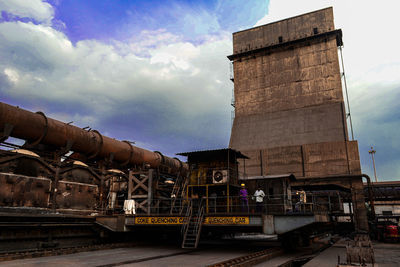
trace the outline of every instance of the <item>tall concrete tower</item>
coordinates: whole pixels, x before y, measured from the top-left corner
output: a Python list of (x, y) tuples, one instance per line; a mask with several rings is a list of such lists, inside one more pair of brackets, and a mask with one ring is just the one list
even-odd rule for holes
[(261, 176), (293, 173), (298, 177), (320, 177), (330, 175), (361, 174), (357, 141), (349, 141), (347, 129), (346, 116), (343, 98), (337, 46), (342, 46), (342, 31), (334, 27), (332, 7), (313, 12), (242, 31), (233, 34), (233, 54), (227, 57), (233, 62), (234, 78), (235, 116), (231, 134), (230, 147), (239, 150), (252, 159), (241, 162), (240, 171), (248, 176)]

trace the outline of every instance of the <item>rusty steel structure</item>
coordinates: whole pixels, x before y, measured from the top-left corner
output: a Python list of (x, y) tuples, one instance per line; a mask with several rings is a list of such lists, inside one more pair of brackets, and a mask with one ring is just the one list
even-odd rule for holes
[[(96, 130), (87, 131), (78, 127), (64, 123), (54, 119), (49, 118), (42, 112), (33, 113), (4, 103), (0, 103), (0, 129), (5, 129), (3, 132), (4, 137), (10, 136), (26, 140), (28, 145), (45, 144), (61, 148), (63, 147), (78, 153), (82, 153), (89, 158), (113, 158), (113, 160), (123, 165), (131, 165), (129, 166), (148, 164), (150, 168), (156, 168), (163, 165), (169, 168), (171, 172), (183, 172), (188, 170), (187, 165), (178, 159), (164, 156), (159, 152), (154, 152), (134, 146), (129, 141), (121, 141), (102, 135)], [(9, 133), (5, 133), (8, 129)]]
[[(133, 145), (127, 141), (121, 141), (105, 136), (94, 130), (86, 130), (48, 117), (42, 112), (35, 113), (0, 102), (0, 144), (17, 148), (13, 150), (0, 150), (0, 209), (9, 208), (27, 208), (44, 209), (48, 212), (99, 213), (122, 212), (126, 200), (134, 201), (136, 208), (145, 212), (149, 211), (151, 205), (161, 205), (153, 202), (154, 197), (169, 198), (171, 192), (178, 193), (177, 185), (185, 181), (188, 171), (188, 165), (176, 158), (170, 158), (157, 151), (153, 152)], [(5, 142), (10, 137), (26, 140), (22, 146)]]

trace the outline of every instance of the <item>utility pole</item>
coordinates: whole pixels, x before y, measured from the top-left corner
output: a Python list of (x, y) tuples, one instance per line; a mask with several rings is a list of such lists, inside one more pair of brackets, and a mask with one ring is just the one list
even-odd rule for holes
[(370, 153), (368, 154), (371, 154), (373, 165), (374, 171), (375, 181), (378, 182), (376, 174), (376, 170), (374, 158), (374, 154), (376, 153), (376, 149), (375, 151), (371, 145), (371, 150), (367, 151)]

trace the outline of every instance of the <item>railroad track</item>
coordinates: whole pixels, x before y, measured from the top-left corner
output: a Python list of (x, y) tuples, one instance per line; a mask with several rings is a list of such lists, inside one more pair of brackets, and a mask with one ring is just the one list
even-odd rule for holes
[[(192, 255), (196, 260), (192, 263), (196, 266), (204, 266), (211, 263), (209, 260), (215, 257), (215, 249), (210, 247), (194, 250), (181, 250), (176, 248), (164, 247), (158, 247), (159, 254), (152, 252), (148, 254), (144, 253), (140, 243), (123, 243), (117, 243), (54, 249), (45, 249), (38, 251), (24, 251), (9, 253), (0, 253), (0, 261), (10, 260), (25, 259), (46, 256), (61, 256), (46, 260), (55, 266), (69, 260), (68, 256), (62, 257), (64, 255), (81, 252), (89, 252), (79, 257), (82, 264), (88, 264), (98, 267), (108, 267), (125, 265), (129, 264), (138, 265), (158, 266), (167, 265), (171, 262), (175, 267), (177, 263), (184, 265)], [(208, 266), (252, 266), (256, 264), (267, 260), (277, 256), (283, 253), (282, 249), (278, 248), (271, 248), (264, 250), (210, 265)], [(110, 259), (109, 255), (113, 255), (113, 250), (106, 252), (95, 252), (96, 250), (109, 249), (115, 249), (118, 248), (123, 248), (116, 253), (117, 257)], [(40, 263), (40, 260), (30, 259), (29, 262), (33, 265)], [(222, 250), (221, 253), (226, 253), (227, 250)], [(93, 262), (93, 257), (96, 257), (97, 260)], [(233, 251), (228, 250), (231, 256)], [(124, 249), (124, 248), (133, 247), (130, 249)], [(237, 253), (243, 253), (243, 249), (242, 251)], [(94, 252), (91, 255), (90, 251)], [(18, 261), (13, 264), (18, 264)], [(141, 253), (134, 253), (138, 251)]]
[(223, 267), (228, 266), (243, 267), (252, 266), (259, 263), (270, 259), (283, 254), (284, 250), (281, 248), (269, 248), (269, 249), (242, 256), (228, 260), (213, 264), (211, 265), (206, 266), (209, 267)]
[(0, 253), (0, 262), (5, 261), (20, 259), (32, 258), (48, 256), (53, 256), (71, 254), (81, 252), (93, 251), (98, 250), (118, 248), (135, 246), (138, 244), (130, 243), (111, 243), (107, 244), (102, 244), (81, 246), (60, 248), (43, 249), (29, 250), (18, 251), (8, 252), (4, 252)]
[(162, 255), (153, 256), (140, 259), (128, 260), (120, 262), (107, 264), (102, 265), (98, 265), (95, 267), (111, 267), (123, 265), (128, 264), (136, 263), (154, 260), (163, 258), (172, 257), (180, 255), (192, 253), (195, 250), (188, 250), (186, 251), (173, 253)]

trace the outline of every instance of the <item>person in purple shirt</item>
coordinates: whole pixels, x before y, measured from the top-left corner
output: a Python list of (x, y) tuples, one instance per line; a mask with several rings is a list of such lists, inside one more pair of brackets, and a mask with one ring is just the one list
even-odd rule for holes
[(239, 195), (241, 204), (242, 212), (249, 212), (248, 201), (248, 193), (245, 187), (245, 184), (241, 184), (241, 188), (239, 192)]

